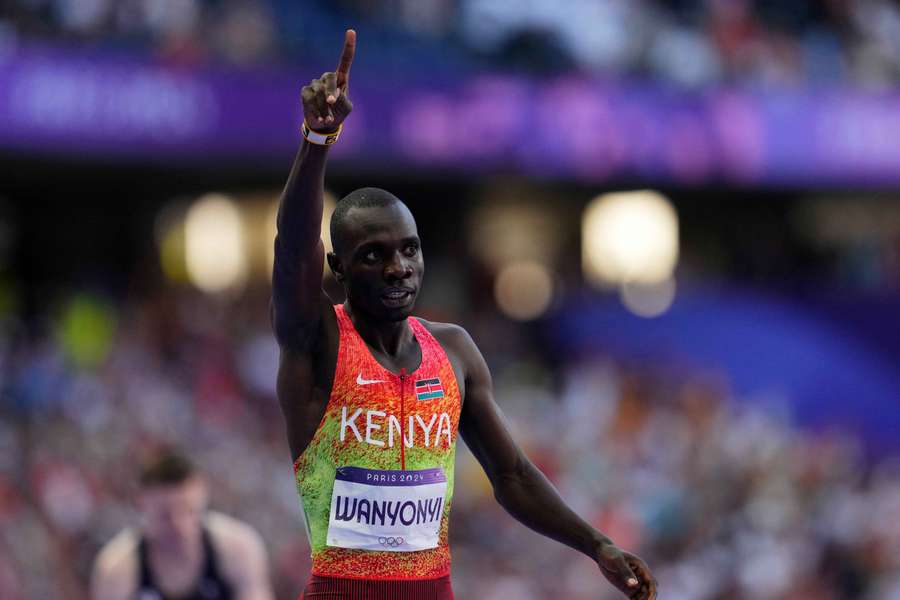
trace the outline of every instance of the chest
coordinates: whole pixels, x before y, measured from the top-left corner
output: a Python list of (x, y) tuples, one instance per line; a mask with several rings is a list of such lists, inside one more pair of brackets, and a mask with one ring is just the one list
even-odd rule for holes
[(158, 600), (164, 598), (177, 598), (211, 600), (218, 600), (225, 597), (218, 581), (211, 578), (204, 572), (205, 561), (200, 557), (193, 557), (180, 560), (174, 560), (168, 556), (150, 555), (148, 559), (147, 567), (148, 571), (142, 582), (141, 589), (144, 595), (139, 595), (140, 600)]
[(359, 344), (361, 352), (367, 353), (374, 363), (377, 365), (376, 370), (380, 367), (389, 373), (412, 373), (422, 364), (423, 356), (421, 347), (414, 339), (414, 343), (408, 344), (403, 352), (397, 355), (391, 355), (371, 347), (364, 343)]
[(340, 446), (357, 445), (388, 449), (405, 447), (433, 450), (449, 450), (455, 441), (461, 407), (460, 396), (452, 366), (448, 363), (441, 365), (423, 365), (411, 374), (396, 375), (387, 372), (362, 369), (350, 372), (340, 386), (336, 386), (332, 406), (337, 427), (337, 442)]
[(155, 580), (163, 580), (171, 585), (164, 591), (173, 593), (190, 591), (202, 574), (203, 559), (201, 555), (176, 560), (166, 556), (161, 556), (155, 553), (150, 555), (149, 565)]
[(446, 453), (451, 454), (455, 446), (462, 401), (457, 372), (439, 340), (433, 336), (417, 321), (410, 320), (414, 338), (409, 350), (392, 357), (382, 356), (365, 343), (347, 322), (342, 328), (341, 343), (326, 421), (329, 425), (323, 433), (330, 442), (331, 452), (367, 455), (374, 464), (388, 465), (397, 458), (402, 466), (410, 454), (415, 457)]

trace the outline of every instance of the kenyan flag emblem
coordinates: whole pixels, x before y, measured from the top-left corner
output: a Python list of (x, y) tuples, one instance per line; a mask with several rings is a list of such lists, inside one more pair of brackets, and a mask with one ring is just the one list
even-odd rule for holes
[(429, 400), (444, 397), (444, 391), (441, 382), (439, 378), (416, 380), (415, 383), (415, 392), (417, 400)]

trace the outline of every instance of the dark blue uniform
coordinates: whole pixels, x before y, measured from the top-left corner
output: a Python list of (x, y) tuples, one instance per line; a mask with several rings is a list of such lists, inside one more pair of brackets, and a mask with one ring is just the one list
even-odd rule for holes
[(150, 567), (148, 556), (148, 547), (146, 539), (141, 539), (139, 546), (139, 561), (140, 577), (136, 600), (232, 600), (233, 594), (230, 586), (222, 576), (219, 570), (215, 553), (207, 530), (203, 527), (202, 536), (204, 563), (200, 577), (192, 591), (185, 595), (177, 597), (166, 596), (158, 587)]

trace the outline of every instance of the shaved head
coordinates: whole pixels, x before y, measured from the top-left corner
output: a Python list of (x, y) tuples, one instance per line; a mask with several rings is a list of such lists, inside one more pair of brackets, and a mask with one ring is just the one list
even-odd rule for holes
[(399, 204), (405, 206), (401, 200), (389, 192), (379, 188), (367, 187), (358, 189), (348, 194), (338, 202), (331, 218), (330, 225), (330, 235), (333, 249), (335, 253), (340, 254), (347, 249), (346, 245), (349, 221), (348, 216), (353, 209), (366, 208), (382, 208)]

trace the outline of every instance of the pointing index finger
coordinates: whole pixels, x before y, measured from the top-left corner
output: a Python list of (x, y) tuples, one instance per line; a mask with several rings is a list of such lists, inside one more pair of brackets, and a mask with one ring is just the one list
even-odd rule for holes
[(338, 67), (336, 71), (337, 79), (337, 83), (339, 87), (345, 87), (348, 81), (350, 68), (355, 54), (356, 40), (356, 32), (352, 29), (347, 29), (345, 36), (345, 41)]

